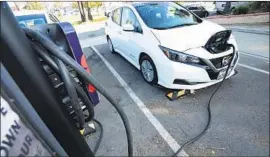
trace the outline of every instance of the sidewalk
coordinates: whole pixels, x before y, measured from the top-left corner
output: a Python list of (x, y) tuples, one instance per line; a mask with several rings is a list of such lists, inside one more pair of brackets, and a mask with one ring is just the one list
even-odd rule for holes
[(226, 24), (221, 25), (228, 29), (231, 29), (235, 31), (250, 33), (260, 34), (269, 35), (269, 23), (257, 23), (255, 24), (231, 24), (225, 25)]
[(269, 25), (269, 12), (264, 12), (266, 13), (259, 13), (249, 14), (231, 15), (220, 15), (207, 17), (206, 20), (208, 20), (215, 23), (223, 25), (239, 25), (239, 23), (242, 27), (242, 24), (251, 25), (261, 23), (268, 23)]

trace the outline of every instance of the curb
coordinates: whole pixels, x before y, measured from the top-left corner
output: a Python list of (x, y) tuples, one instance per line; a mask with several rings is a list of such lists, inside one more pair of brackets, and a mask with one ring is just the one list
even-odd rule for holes
[(219, 15), (207, 17), (206, 19), (216, 19), (231, 18), (243, 17), (247, 17), (258, 16), (269, 15), (270, 12), (264, 12), (262, 13), (257, 13), (251, 14), (247, 14), (233, 15)]

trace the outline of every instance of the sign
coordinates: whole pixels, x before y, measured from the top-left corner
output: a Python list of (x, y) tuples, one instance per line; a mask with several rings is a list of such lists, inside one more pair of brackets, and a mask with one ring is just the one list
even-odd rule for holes
[(0, 110), (1, 118), (1, 144), (0, 149), (1, 153), (1, 157), (12, 156), (24, 157), (25, 156), (52, 156), (52, 155), (43, 145), (36, 137), (30, 129), (26, 126), (17, 113), (14, 112), (6, 100), (1, 97), (1, 106)]

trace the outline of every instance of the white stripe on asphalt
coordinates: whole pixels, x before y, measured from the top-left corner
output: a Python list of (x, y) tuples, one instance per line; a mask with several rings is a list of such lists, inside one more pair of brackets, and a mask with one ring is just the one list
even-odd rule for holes
[(267, 57), (262, 56), (258, 55), (250, 54), (252, 53), (243, 52), (239, 52), (240, 54), (250, 56), (261, 59), (268, 60), (270, 59)]
[(269, 75), (269, 72), (267, 71), (256, 68), (246, 65), (238, 63), (237, 65), (247, 68), (251, 70), (258, 71), (256, 72), (261, 72)]
[[(153, 115), (145, 105), (132, 90), (122, 78), (111, 65), (100, 53), (94, 46), (91, 46), (92, 48), (105, 64), (123, 87), (126, 90), (129, 95), (141, 110), (145, 115), (148, 119), (153, 125), (159, 133), (172, 149), (175, 153), (180, 147), (180, 146), (176, 141), (167, 131), (162, 125)], [(188, 155), (184, 150), (179, 153), (179, 156), (188, 156)]]

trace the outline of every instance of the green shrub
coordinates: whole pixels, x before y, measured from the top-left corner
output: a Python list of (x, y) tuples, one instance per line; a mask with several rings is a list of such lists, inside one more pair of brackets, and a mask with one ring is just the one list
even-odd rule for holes
[(253, 10), (257, 9), (261, 7), (261, 3), (263, 2), (257, 1), (253, 2), (251, 2), (250, 5), (251, 9)]
[(233, 9), (232, 13), (235, 15), (242, 14), (247, 14), (249, 10), (250, 9), (246, 6), (238, 6), (240, 7), (235, 7), (237, 8)]
[(261, 4), (261, 8), (262, 7), (264, 11), (268, 11), (269, 13), (270, 9), (270, 2), (268, 1), (269, 2), (264, 2)]
[(270, 9), (270, 2), (268, 1), (254, 1), (256, 2), (251, 2), (250, 4), (250, 8), (252, 12), (256, 11), (254, 12), (268, 11), (269, 13)]

